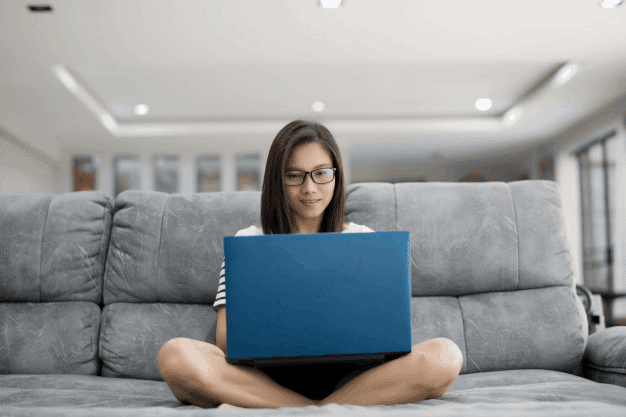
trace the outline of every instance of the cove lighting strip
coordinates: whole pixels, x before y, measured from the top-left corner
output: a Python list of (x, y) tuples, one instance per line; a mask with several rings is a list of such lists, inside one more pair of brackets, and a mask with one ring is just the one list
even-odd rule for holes
[[(82, 103), (100, 122), (107, 131), (116, 137), (153, 137), (195, 135), (262, 134), (275, 135), (284, 125), (285, 121), (247, 121), (234, 123), (224, 122), (176, 123), (142, 123), (120, 124), (110, 112), (101, 106), (64, 66), (58, 65), (53, 67), (53, 72), (64, 87)], [(498, 132), (508, 129), (520, 119), (522, 107), (518, 106), (504, 114), (501, 118), (489, 117), (447, 118), (402, 120), (340, 121), (328, 121), (328, 125), (332, 125), (334, 130), (348, 133), (366, 129), (370, 132), (390, 133), (390, 124), (394, 132), (406, 132), (425, 131), (440, 132), (442, 123), (447, 124), (446, 131), (453, 132)]]

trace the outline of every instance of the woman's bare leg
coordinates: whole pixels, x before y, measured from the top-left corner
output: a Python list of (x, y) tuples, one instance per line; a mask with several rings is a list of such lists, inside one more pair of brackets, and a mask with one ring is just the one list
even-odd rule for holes
[(260, 370), (245, 366), (234, 365), (228, 363), (222, 350), (211, 344), (184, 338), (176, 338), (167, 342), (160, 350), (157, 359), (162, 375), (177, 399), (205, 408), (212, 407), (225, 403), (241, 407), (256, 408), (277, 408), (289, 406), (301, 407), (318, 403), (279, 384)]
[(413, 346), (411, 353), (367, 370), (353, 379), (318, 403), (318, 407), (331, 403), (361, 405), (388, 405), (413, 403), (422, 400), (441, 397), (458, 375), (462, 367), (462, 353), (456, 344), (448, 339), (437, 338)]

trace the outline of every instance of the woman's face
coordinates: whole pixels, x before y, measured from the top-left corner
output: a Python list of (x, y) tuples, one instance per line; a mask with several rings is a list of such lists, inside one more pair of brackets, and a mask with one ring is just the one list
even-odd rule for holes
[[(304, 183), (298, 186), (291, 186), (283, 184), (285, 199), (291, 210), (292, 220), (296, 226), (296, 230), (303, 229), (297, 225), (315, 226), (319, 228), (326, 208), (332, 199), (335, 186), (335, 179), (325, 184), (317, 184), (311, 179), (311, 174), (307, 174)], [(287, 160), (285, 171), (311, 171), (320, 168), (334, 168), (330, 152), (320, 143), (315, 142), (301, 145), (292, 149), (291, 154)]]

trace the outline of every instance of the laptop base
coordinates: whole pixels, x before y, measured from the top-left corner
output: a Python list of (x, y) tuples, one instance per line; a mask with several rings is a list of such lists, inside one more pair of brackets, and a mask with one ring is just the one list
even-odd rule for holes
[(366, 364), (387, 361), (395, 359), (410, 353), (410, 351), (401, 351), (403, 352), (385, 353), (387, 354), (375, 353), (340, 355), (309, 355), (281, 357), (259, 358), (226, 358), (227, 362), (233, 364), (247, 365), (255, 367), (272, 366), (283, 366), (294, 365), (317, 364), (344, 363), (354, 363), (358, 362)]

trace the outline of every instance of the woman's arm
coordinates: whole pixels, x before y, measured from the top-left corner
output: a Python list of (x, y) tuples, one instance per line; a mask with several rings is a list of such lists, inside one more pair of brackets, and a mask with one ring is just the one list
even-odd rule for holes
[(226, 310), (225, 306), (219, 308), (217, 312), (218, 314), (216, 330), (216, 345), (226, 354), (227, 341), (226, 334)]

